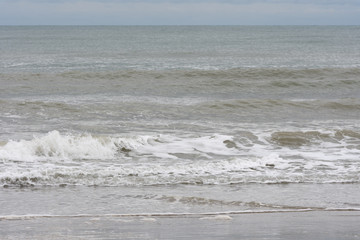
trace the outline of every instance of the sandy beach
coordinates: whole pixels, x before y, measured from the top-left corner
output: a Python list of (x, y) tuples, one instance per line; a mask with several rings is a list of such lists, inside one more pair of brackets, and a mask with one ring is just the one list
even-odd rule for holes
[(30, 217), (1, 219), (0, 223), (2, 227), (0, 231), (1, 239), (126, 239), (319, 239), (333, 240), (346, 239), (360, 239), (359, 228), (360, 213), (356, 211), (313, 211), (308, 212), (267, 213), (245, 214), (209, 215), (177, 216), (173, 217), (151, 216), (112, 216), (52, 217)]

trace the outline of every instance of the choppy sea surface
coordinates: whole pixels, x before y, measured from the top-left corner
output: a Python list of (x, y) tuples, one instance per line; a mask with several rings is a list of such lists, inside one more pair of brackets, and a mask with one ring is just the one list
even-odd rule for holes
[(189, 214), (255, 212), (360, 210), (360, 26), (106, 26), (0, 26), (0, 205), (0, 220), (28, 216), (47, 217), (63, 215), (96, 214), (101, 217), (110, 214)]

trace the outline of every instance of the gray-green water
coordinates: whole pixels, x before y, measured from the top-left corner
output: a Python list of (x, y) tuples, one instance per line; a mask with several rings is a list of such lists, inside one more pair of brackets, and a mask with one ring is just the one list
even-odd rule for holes
[[(77, 26), (12, 27), (0, 26), (0, 186), (0, 218), (22, 220), (24, 215), (56, 216), (61, 215), (73, 217), (79, 214), (95, 214), (100, 217), (110, 214), (193, 213), (212, 213), (310, 210), (315, 211), (327, 211), (335, 209), (359, 211), (360, 152), (360, 26), (179, 26), (135, 27)], [(18, 207), (25, 197), (29, 203)], [(44, 204), (45, 199), (51, 199), (51, 205)]]

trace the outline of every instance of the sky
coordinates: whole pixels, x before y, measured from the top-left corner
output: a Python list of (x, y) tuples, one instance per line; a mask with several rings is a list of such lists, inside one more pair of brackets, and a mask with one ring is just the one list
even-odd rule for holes
[(360, 0), (181, 0), (74, 0), (0, 0), (0, 25), (360, 25)]

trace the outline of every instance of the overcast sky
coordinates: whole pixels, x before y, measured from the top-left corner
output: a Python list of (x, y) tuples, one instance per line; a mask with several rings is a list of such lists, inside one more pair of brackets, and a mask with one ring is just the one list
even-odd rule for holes
[(233, 0), (147, 0), (31, 0), (0, 0), (0, 25), (310, 25), (360, 25), (360, 0)]

